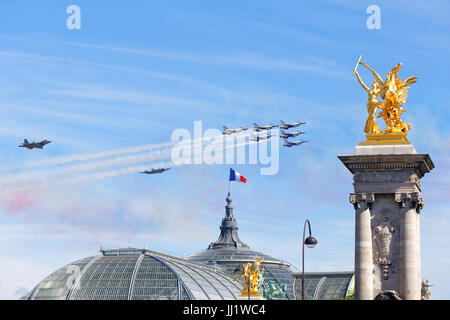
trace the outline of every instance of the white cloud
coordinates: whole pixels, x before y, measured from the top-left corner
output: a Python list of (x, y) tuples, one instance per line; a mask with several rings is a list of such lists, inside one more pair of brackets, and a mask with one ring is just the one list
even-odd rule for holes
[(320, 74), (325, 74), (329, 76), (344, 78), (349, 77), (342, 67), (332, 61), (328, 61), (317, 57), (305, 57), (303, 62), (281, 59), (271, 58), (251, 53), (230, 54), (226, 56), (214, 55), (206, 55), (155, 49), (139, 49), (127, 47), (122, 47), (75, 42), (69, 42), (65, 41), (60, 43), (72, 46), (113, 51), (130, 54), (149, 56), (162, 59), (166, 59), (207, 64), (211, 64), (228, 66), (229, 65), (241, 67), (254, 68), (265, 70), (282, 71), (302, 71)]
[(18, 299), (30, 290), (49, 273), (49, 270), (44, 267), (42, 267), (37, 263), (18, 257), (13, 257), (0, 255), (0, 271), (2, 275), (0, 282), (0, 299)]

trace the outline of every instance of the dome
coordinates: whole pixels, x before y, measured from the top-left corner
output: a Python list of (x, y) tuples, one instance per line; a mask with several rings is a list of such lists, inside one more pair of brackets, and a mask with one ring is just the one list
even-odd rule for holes
[(227, 203), (225, 207), (225, 215), (222, 219), (219, 238), (210, 244), (207, 249), (186, 256), (185, 259), (197, 262), (204, 264), (213, 265), (220, 268), (232, 277), (235, 269), (240, 265), (254, 261), (260, 258), (264, 259), (262, 264), (264, 268), (264, 286), (267, 286), (268, 282), (272, 281), (278, 286), (284, 284), (286, 285), (286, 299), (295, 299), (293, 289), (294, 277), (289, 263), (259, 252), (251, 250), (248, 245), (245, 244), (239, 239), (238, 232), (237, 222), (233, 214), (232, 198), (229, 192), (226, 199)]
[(253, 250), (239, 239), (237, 222), (233, 215), (232, 197), (228, 193), (225, 215), (221, 222), (219, 238), (210, 244), (207, 249), (194, 253), (183, 258), (179, 258), (144, 249), (129, 248), (106, 250), (100, 250), (101, 254), (78, 260), (52, 273), (21, 299), (38, 300), (206, 300), (237, 299), (243, 286), (242, 281), (233, 281), (235, 268), (263, 257), (264, 278), (263, 287), (267, 290), (270, 280), (277, 286), (286, 285), (286, 293), (284, 299), (295, 299), (294, 288), (294, 277), (290, 264), (281, 260)]
[(43, 280), (30, 292), (21, 299), (30, 300), (224, 300), (237, 299), (243, 284), (239, 281), (233, 281), (232, 277), (213, 267), (143, 249), (125, 248), (126, 249), (101, 250), (101, 254), (78, 260), (56, 271)]
[(240, 265), (242, 265), (248, 262), (252, 262), (260, 258), (264, 259), (263, 263), (264, 271), (263, 275), (265, 287), (266, 287), (269, 281), (273, 281), (277, 286), (284, 284), (286, 285), (286, 299), (295, 299), (293, 289), (293, 283), (294, 281), (293, 272), (290, 268), (290, 264), (287, 263), (262, 253), (248, 249), (215, 249), (217, 250), (208, 249), (186, 256), (185, 259), (188, 260), (193, 261), (209, 265), (213, 265), (222, 270), (230, 276), (233, 276), (235, 269)]
[[(353, 271), (349, 271), (345, 272), (311, 272), (305, 273), (305, 280), (304, 284), (305, 292), (305, 300), (343, 300), (354, 294), (354, 285), (355, 277)], [(295, 273), (294, 290), (297, 299), (302, 299), (302, 273)]]

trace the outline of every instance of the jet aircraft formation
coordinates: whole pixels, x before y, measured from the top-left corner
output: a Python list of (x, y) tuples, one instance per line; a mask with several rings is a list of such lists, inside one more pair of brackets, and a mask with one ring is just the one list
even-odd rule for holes
[[(283, 146), (288, 147), (299, 145), (307, 141), (306, 140), (292, 141), (288, 141), (288, 139), (286, 138), (295, 137), (306, 132), (299, 131), (287, 133), (283, 129), (287, 129), (297, 127), (301, 125), (305, 124), (305, 122), (295, 122), (289, 124), (281, 121), (281, 125), (270, 124), (265, 126), (260, 126), (254, 122), (254, 127), (251, 136), (250, 140), (257, 142), (267, 140), (274, 136), (274, 135), (266, 132), (268, 131), (276, 127), (280, 127), (282, 129), (281, 131), (280, 138), (284, 138), (284, 142)], [(230, 135), (240, 133), (248, 130), (248, 128), (241, 127), (235, 128), (229, 128), (223, 124), (223, 135)], [(149, 171), (144, 171), (140, 173), (153, 174), (164, 172), (172, 168), (153, 169)], [(264, 132), (267, 134), (262, 135), (252, 134), (255, 132), (259, 133)]]
[[(283, 138), (284, 140), (283, 146), (290, 147), (300, 145), (308, 141), (306, 140), (289, 141), (288, 138), (296, 137), (301, 134), (305, 134), (305, 132), (301, 131), (288, 132), (284, 131), (289, 129), (294, 128), (307, 123), (298, 121), (293, 123), (286, 123), (280, 119), (280, 125), (271, 124), (263, 126), (258, 125), (257, 123), (253, 123), (254, 127), (250, 140), (258, 142), (260, 141), (267, 140), (275, 135), (270, 134), (260, 135), (253, 134), (253, 132), (259, 133), (268, 131), (278, 126), (281, 130), (280, 138)], [(229, 135), (242, 132), (249, 129), (241, 127), (233, 129), (228, 128), (225, 126), (222, 127), (224, 128), (223, 135)]]
[[(276, 135), (267, 132), (274, 128), (280, 127), (281, 131), (279, 137), (284, 139), (284, 143), (283, 146), (288, 147), (296, 146), (307, 142), (306, 140), (290, 141), (287, 139), (306, 133), (301, 131), (287, 132), (282, 129), (286, 130), (292, 128), (305, 124), (305, 122), (286, 123), (281, 120), (281, 125), (269, 124), (270, 125), (261, 126), (255, 123), (253, 125), (253, 130), (251, 134), (250, 140), (258, 142), (261, 141), (268, 140)], [(23, 147), (25, 148), (32, 149), (36, 148), (41, 149), (47, 144), (52, 142), (48, 140), (43, 140), (39, 142), (30, 142), (25, 138), (23, 142), (19, 147)], [(229, 128), (224, 125), (223, 128), (223, 135), (230, 135), (240, 133), (249, 129), (242, 127), (236, 128)], [(140, 172), (146, 174), (159, 174), (171, 169), (170, 167), (167, 168), (153, 169)], [(266, 133), (259, 135), (254, 133), (262, 133)]]

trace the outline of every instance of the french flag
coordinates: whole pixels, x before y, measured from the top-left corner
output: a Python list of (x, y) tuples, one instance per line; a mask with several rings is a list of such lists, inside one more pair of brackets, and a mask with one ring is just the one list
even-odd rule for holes
[(245, 183), (246, 183), (247, 179), (239, 173), (236, 171), (230, 168), (230, 176), (229, 181), (239, 181)]

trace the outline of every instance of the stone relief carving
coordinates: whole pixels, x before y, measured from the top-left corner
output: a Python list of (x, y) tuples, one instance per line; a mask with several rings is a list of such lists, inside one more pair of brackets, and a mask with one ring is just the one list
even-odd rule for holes
[(374, 232), (374, 236), (378, 246), (380, 250), (379, 254), (383, 257), (387, 257), (389, 255), (390, 251), (390, 246), (392, 239), (392, 233), (395, 232), (395, 228), (393, 226), (389, 226), (387, 220), (387, 218), (385, 218), (383, 225), (380, 225), (375, 228)]
[(359, 183), (377, 183), (381, 182), (386, 183), (418, 183), (420, 186), (420, 179), (418, 175), (414, 172), (392, 172), (384, 171), (376, 172), (356, 172), (354, 175), (354, 182)]
[(392, 273), (392, 268), (394, 267), (396, 254), (392, 251), (393, 237), (396, 229), (389, 219), (387, 215), (383, 215), (379, 218), (383, 219), (380, 223), (376, 218), (374, 222), (373, 232), (374, 252), (373, 250), (374, 264), (378, 265), (383, 275), (384, 280), (389, 280), (389, 274)]

